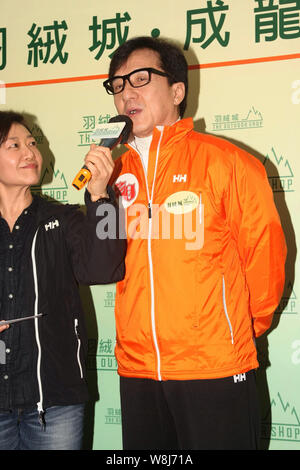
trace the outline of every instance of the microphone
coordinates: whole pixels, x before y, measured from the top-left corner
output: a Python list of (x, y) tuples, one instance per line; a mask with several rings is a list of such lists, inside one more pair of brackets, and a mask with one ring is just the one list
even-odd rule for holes
[[(99, 127), (94, 134), (96, 138), (97, 134), (101, 134), (101, 129), (103, 129), (102, 135), (104, 134), (98, 145), (112, 149), (119, 144), (126, 143), (132, 130), (133, 124), (132, 120), (126, 115), (118, 115), (111, 118), (105, 128), (105, 124), (102, 128)], [(84, 165), (73, 180), (72, 185), (78, 190), (82, 189), (87, 182), (91, 179), (91, 173), (88, 168)], [(118, 123), (121, 125), (110, 126), (109, 128), (110, 123)]]

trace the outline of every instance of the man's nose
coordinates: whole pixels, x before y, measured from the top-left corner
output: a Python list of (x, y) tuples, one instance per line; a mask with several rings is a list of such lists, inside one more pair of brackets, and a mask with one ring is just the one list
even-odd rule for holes
[(128, 98), (128, 96), (136, 96), (137, 92), (137, 89), (133, 87), (130, 83), (128, 79), (125, 79), (124, 88), (122, 92), (122, 97)]

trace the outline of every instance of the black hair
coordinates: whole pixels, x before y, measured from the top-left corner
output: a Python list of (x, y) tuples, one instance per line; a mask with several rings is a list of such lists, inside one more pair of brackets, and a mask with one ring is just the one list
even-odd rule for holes
[(0, 111), (0, 146), (2, 145), (5, 140), (6, 140), (12, 125), (15, 123), (21, 124), (22, 125), (31, 133), (30, 129), (26, 123), (23, 115), (19, 113), (11, 111)]
[(109, 69), (109, 78), (112, 79), (116, 72), (126, 61), (133, 51), (143, 49), (150, 49), (158, 54), (160, 61), (160, 65), (164, 72), (168, 73), (170, 76), (168, 79), (170, 85), (179, 82), (183, 82), (185, 86), (185, 97), (179, 106), (180, 116), (183, 117), (186, 107), (188, 88), (188, 65), (183, 53), (178, 46), (166, 40), (159, 38), (153, 38), (149, 36), (143, 36), (139, 37), (136, 37), (127, 41), (118, 47), (118, 49), (114, 52)]

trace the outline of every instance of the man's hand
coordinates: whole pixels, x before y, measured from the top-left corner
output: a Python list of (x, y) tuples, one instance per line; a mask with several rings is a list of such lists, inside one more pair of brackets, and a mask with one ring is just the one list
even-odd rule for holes
[(113, 171), (114, 165), (110, 149), (106, 147), (97, 146), (96, 144), (92, 144), (88, 153), (85, 158), (85, 164), (91, 173), (92, 176), (87, 186), (92, 201), (95, 201), (102, 197), (108, 197), (106, 188)]

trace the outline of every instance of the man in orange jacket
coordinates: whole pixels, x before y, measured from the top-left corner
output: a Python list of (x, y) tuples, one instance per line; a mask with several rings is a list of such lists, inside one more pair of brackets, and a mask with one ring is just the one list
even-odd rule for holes
[(130, 39), (118, 48), (111, 61), (108, 80), (103, 83), (107, 92), (113, 95), (118, 113), (130, 116), (133, 122), (132, 137), (128, 143), (128, 151), (116, 161), (113, 177), (125, 215), (128, 242), (125, 279), (117, 284), (116, 309), (117, 342), (115, 350), (120, 378), (123, 439), (124, 449), (257, 449), (260, 425), (254, 372), (258, 365), (254, 338), (265, 332), (269, 327), (283, 291), (286, 248), (283, 233), (264, 168), (255, 158), (223, 139), (194, 132), (192, 119), (183, 119), (188, 88), (187, 63), (180, 49), (168, 42), (148, 37)]

